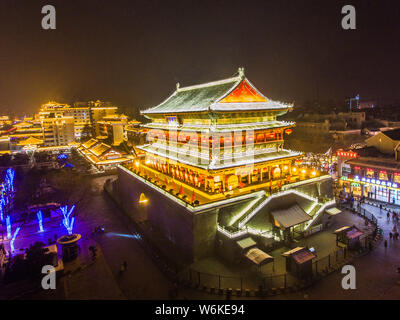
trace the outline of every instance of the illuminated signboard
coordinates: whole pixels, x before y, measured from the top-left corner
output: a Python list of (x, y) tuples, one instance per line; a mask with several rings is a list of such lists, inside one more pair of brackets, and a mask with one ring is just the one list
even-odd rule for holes
[(352, 158), (356, 158), (357, 157), (357, 153), (353, 152), (337, 151), (337, 156), (346, 157)]
[[(377, 179), (372, 179), (364, 177), (360, 181), (366, 184), (370, 184), (379, 185), (387, 187), (398, 188), (398, 184), (397, 183), (393, 183), (385, 181), (375, 180)], [(359, 179), (355, 179), (353, 180), (357, 180)]]
[[(362, 183), (367, 185), (371, 184), (383, 186), (391, 188), (398, 188), (398, 184), (396, 183), (392, 183), (387, 181), (383, 181), (366, 177), (362, 177), (361, 180), (359, 176), (354, 176), (354, 179), (350, 179), (347, 177), (342, 175), (341, 180), (346, 181), (353, 181), (358, 184), (358, 183), (362, 182)], [(352, 185), (356, 185), (354, 184), (352, 183)]]
[(178, 121), (176, 116), (166, 116), (166, 121), (169, 125), (176, 126), (178, 125)]

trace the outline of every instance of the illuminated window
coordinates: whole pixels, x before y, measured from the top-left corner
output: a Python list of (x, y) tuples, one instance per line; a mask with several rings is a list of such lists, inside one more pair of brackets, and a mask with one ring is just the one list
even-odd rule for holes
[(388, 180), (388, 176), (386, 171), (380, 171), (379, 174), (379, 180)]
[(275, 167), (277, 168), (273, 169), (273, 178), (280, 178), (281, 173), (281, 169), (279, 167)]
[(400, 173), (394, 173), (393, 180), (393, 182), (398, 183), (400, 183)]
[(370, 178), (374, 178), (374, 171), (372, 169), (368, 168), (367, 167), (366, 173), (366, 177)]
[(176, 126), (178, 125), (178, 121), (176, 116), (167, 116), (166, 119), (166, 121), (169, 125)]

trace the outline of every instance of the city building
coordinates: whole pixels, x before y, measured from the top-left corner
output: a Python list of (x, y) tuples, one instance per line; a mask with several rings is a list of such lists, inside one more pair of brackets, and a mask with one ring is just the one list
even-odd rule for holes
[(49, 102), (41, 106), (39, 114), (50, 113), (55, 113), (59, 116), (72, 117), (74, 121), (74, 135), (75, 139), (79, 141), (81, 137), (83, 128), (87, 125), (90, 126), (92, 125), (91, 116), (91, 111), (89, 106), (81, 105), (78, 103), (72, 107), (67, 104), (62, 104), (55, 102)]
[(2, 137), (8, 137), (10, 141), (10, 151), (19, 151), (29, 144), (31, 142), (35, 141), (39, 145), (43, 145), (44, 141), (43, 130), (40, 121), (32, 119), (27, 118), (23, 121), (14, 123), (12, 129), (5, 133)]
[(328, 133), (333, 130), (343, 130), (360, 129), (365, 121), (366, 120), (366, 116), (365, 112), (341, 112), (339, 113), (321, 114), (307, 113), (300, 115), (297, 120), (296, 127), (301, 131), (318, 134), (319, 133)]
[(94, 129), (95, 133), (95, 136), (100, 136), (100, 127), (98, 123), (99, 121), (103, 120), (104, 117), (111, 116), (117, 113), (118, 109), (117, 107), (112, 105), (109, 103), (103, 102), (98, 100), (96, 101), (92, 101), (88, 102), (91, 112), (92, 125)]
[(0, 126), (1, 128), (6, 125), (10, 125), (12, 124), (12, 120), (10, 120), (9, 116), (5, 115), (1, 116), (0, 117)]
[(77, 149), (86, 159), (100, 170), (103, 171), (114, 169), (116, 168), (118, 164), (125, 163), (129, 163), (133, 161), (133, 155), (129, 154), (111, 146), (104, 143), (96, 139), (90, 139), (90, 140), (78, 146)]
[(131, 164), (118, 166), (118, 179), (113, 187), (122, 206), (136, 221), (148, 223), (174, 245), (189, 262), (217, 252), (229, 259), (236, 242), (250, 235), (256, 239), (261, 250), (268, 250), (274, 246), (309, 234), (322, 227), (321, 220), (326, 210), (335, 205), (332, 193), (332, 180), (326, 173), (296, 165), (296, 161), (303, 153), (283, 149), (284, 137), (291, 133), (295, 123), (276, 119), (294, 107), (290, 104), (274, 101), (264, 96), (244, 75), (244, 70), (240, 68), (237, 76), (223, 80), (186, 87), (177, 86), (175, 92), (160, 104), (141, 113), (152, 122), (141, 125), (148, 131), (146, 144), (136, 147), (144, 153)]
[(126, 134), (125, 128), (128, 124), (128, 116), (121, 114), (113, 114), (111, 115), (107, 115), (103, 117), (101, 121), (97, 121), (97, 125), (99, 134), (99, 136), (104, 137), (108, 137), (113, 145), (120, 145), (123, 141), (127, 139)]
[(39, 113), (39, 118), (41, 122), (41, 126), (43, 131), (44, 145), (45, 147), (58, 146), (65, 146), (75, 141), (74, 121), (74, 117), (70, 116), (64, 116), (64, 110), (58, 111), (56, 107), (54, 110), (41, 110)]
[(145, 143), (146, 137), (147, 129), (140, 126), (141, 122), (140, 122), (136, 120), (131, 120), (124, 128), (124, 136), (128, 144), (133, 147), (137, 145), (141, 145)]
[(381, 132), (365, 140), (366, 147), (346, 151), (338, 150), (338, 172), (340, 177), (340, 184), (345, 195), (357, 197), (363, 197), (390, 203), (400, 204), (400, 129), (394, 129)]

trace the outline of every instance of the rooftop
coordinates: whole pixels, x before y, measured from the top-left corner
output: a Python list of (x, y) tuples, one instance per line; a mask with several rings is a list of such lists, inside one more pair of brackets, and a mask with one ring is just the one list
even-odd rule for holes
[(157, 114), (201, 112), (212, 111), (235, 111), (258, 110), (286, 110), (292, 107), (292, 105), (282, 103), (270, 100), (257, 90), (244, 75), (243, 69), (239, 69), (239, 75), (231, 78), (197, 85), (180, 88), (178, 83), (174, 93), (159, 105), (140, 112), (145, 115)]

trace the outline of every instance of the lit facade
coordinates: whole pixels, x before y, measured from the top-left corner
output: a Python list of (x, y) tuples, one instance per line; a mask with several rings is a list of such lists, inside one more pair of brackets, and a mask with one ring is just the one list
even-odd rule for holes
[(89, 106), (76, 106), (72, 107), (67, 104), (63, 104), (55, 102), (50, 102), (42, 105), (39, 114), (51, 114), (53, 113), (64, 117), (73, 118), (74, 128), (74, 136), (78, 141), (81, 137), (83, 128), (87, 125), (92, 126), (91, 115), (91, 111)]
[[(193, 260), (215, 251), (215, 241), (222, 236), (229, 243), (249, 234), (273, 243), (283, 240), (290, 242), (297, 234), (305, 235), (319, 222), (326, 209), (334, 205), (330, 176), (316, 170), (296, 166), (296, 159), (302, 156), (301, 152), (283, 149), (285, 135), (290, 134), (295, 123), (282, 121), (277, 118), (291, 110), (294, 106), (266, 98), (245, 76), (243, 69), (239, 69), (238, 76), (220, 81), (187, 87), (177, 87), (174, 93), (158, 106), (142, 111), (143, 115), (151, 121), (141, 127), (148, 130), (147, 143), (136, 147), (144, 154), (130, 165), (120, 166), (117, 188), (126, 211), (135, 212), (133, 219), (147, 221), (163, 232), (165, 236)], [(144, 204), (140, 201), (144, 196), (147, 200)]]
[[(292, 109), (292, 105), (272, 101), (261, 94), (242, 74), (241, 76), (217, 82), (213, 82), (202, 85), (177, 89), (172, 96), (160, 105), (142, 112), (151, 122), (142, 126), (148, 129), (148, 144), (139, 147), (146, 155), (140, 164), (140, 174), (154, 177), (162, 173), (180, 183), (190, 186), (200, 195), (196, 198), (201, 203), (211, 202), (223, 198), (265, 189), (270, 193), (279, 190), (283, 185), (317, 175), (316, 170), (303, 172), (294, 166), (294, 160), (300, 157), (301, 153), (283, 149), (284, 136), (292, 132), (293, 122), (278, 121), (277, 117)], [(209, 107), (205, 105), (210, 98), (210, 94), (216, 101)], [(192, 98), (195, 91), (199, 97), (198, 101)], [(185, 104), (190, 101), (191, 105)]]
[(58, 146), (65, 146), (75, 141), (74, 120), (72, 116), (64, 116), (64, 110), (57, 110), (56, 108), (53, 110), (41, 110), (39, 113), (39, 118), (41, 122), (41, 126), (43, 131), (44, 145), (45, 147)]
[(346, 151), (339, 150), (337, 153), (338, 157), (338, 172), (340, 177), (339, 181), (345, 196), (352, 196), (356, 198), (363, 197), (388, 203), (400, 204), (400, 129), (381, 132), (365, 140), (366, 146), (362, 148)]
[(118, 114), (111, 115), (103, 116), (102, 120), (97, 122), (99, 132), (99, 136), (108, 136), (111, 140), (113, 145), (118, 145), (126, 139), (124, 127), (128, 125), (128, 118), (126, 115)]

